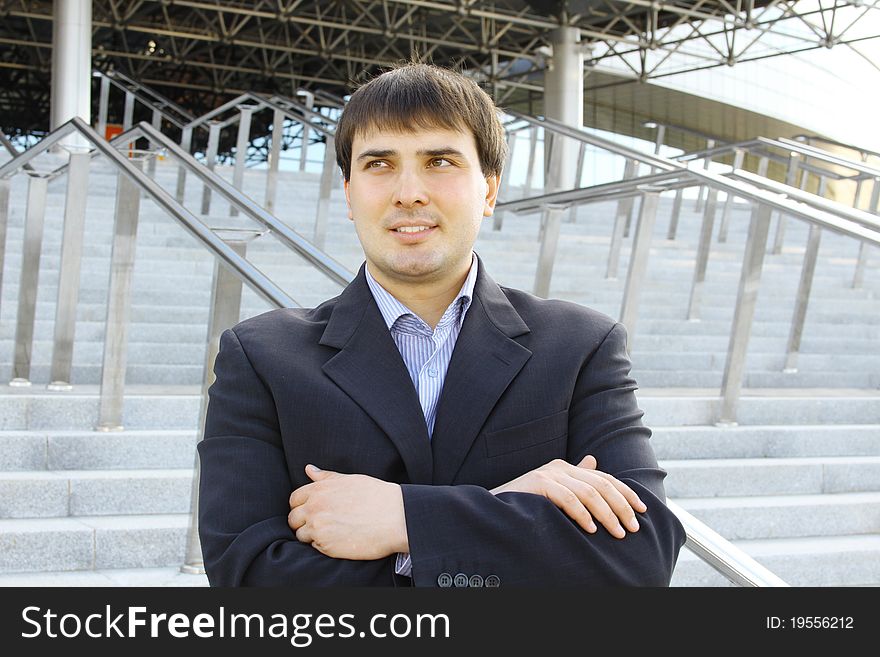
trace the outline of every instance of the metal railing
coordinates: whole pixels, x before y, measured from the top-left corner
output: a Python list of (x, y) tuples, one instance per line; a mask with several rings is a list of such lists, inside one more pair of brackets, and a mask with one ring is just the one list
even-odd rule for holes
[[(562, 213), (571, 205), (618, 197), (621, 203), (637, 196), (641, 198), (619, 319), (633, 336), (648, 261), (649, 249), (660, 194), (668, 188), (703, 185), (709, 189), (704, 211), (687, 314), (688, 319), (697, 320), (705, 281), (716, 209), (717, 193), (722, 192), (748, 201), (753, 208), (743, 261), (721, 388), (721, 400), (717, 421), (718, 425), (733, 425), (744, 378), (746, 356), (756, 304), (769, 228), (771, 213), (777, 211), (807, 222), (816, 243), (819, 229), (824, 229), (853, 238), (865, 245), (880, 246), (880, 223), (872, 215), (841, 206), (838, 212), (810, 207), (779, 194), (698, 168), (690, 169), (678, 163), (623, 146), (549, 119), (539, 119), (517, 114), (518, 118), (553, 131), (559, 137), (572, 138), (604, 149), (633, 161), (642, 162), (662, 173), (609, 185), (571, 190), (500, 203), (497, 208), (503, 211), (528, 212), (541, 211), (543, 228), (534, 291), (538, 296), (547, 296), (557, 249)], [(625, 213), (617, 212), (612, 233), (609, 263), (617, 261)], [(796, 314), (807, 310), (805, 299), (797, 304), (789, 347), (798, 346), (803, 317)], [(787, 359), (790, 370), (793, 359), (790, 351)], [(808, 255), (818, 248), (817, 243), (808, 249)], [(801, 290), (809, 293), (809, 286), (802, 283)], [(812, 271), (803, 275), (811, 278)]]
[(666, 504), (684, 526), (687, 536), (685, 545), (688, 549), (735, 585), (743, 587), (789, 587), (787, 583), (734, 544), (722, 537), (672, 500), (667, 500)]
[[(28, 167), (30, 161), (73, 132), (78, 132), (119, 170), (113, 250), (111, 254), (111, 290), (108, 305), (98, 431), (122, 428), (122, 392), (124, 384), (126, 333), (140, 193), (145, 193), (216, 257), (202, 391), (199, 428), (203, 430), (208, 387), (212, 381), (213, 363), (222, 330), (238, 321), (242, 283), (276, 307), (291, 307), (299, 305), (245, 258), (247, 242), (258, 232), (218, 235), (143, 172), (139, 163), (119, 152), (115, 146), (104, 140), (80, 119), (73, 119), (52, 133), (35, 146), (0, 167), (0, 193), (8, 192), (9, 178)], [(142, 136), (166, 149), (193, 173), (239, 209), (337, 282), (344, 284), (353, 276), (228, 183), (199, 164), (191, 155), (147, 123), (141, 123), (117, 138), (116, 142), (125, 144)], [(81, 251), (84, 202), (86, 176), (92, 152), (74, 152), (64, 170), (69, 177), (63, 242), (72, 244), (62, 257), (53, 363), (72, 341)], [(687, 530), (688, 548), (734, 583), (745, 586), (785, 586), (783, 582), (719, 535), (673, 504), (669, 504)], [(41, 228), (46, 189), (44, 185), (39, 194), (29, 195), (20, 299), (32, 296), (37, 281), (27, 282), (23, 271), (38, 265), (39, 248), (36, 263), (27, 254), (31, 244), (39, 244), (41, 234), (28, 237), (37, 216)], [(187, 572), (203, 572), (197, 530), (198, 461), (196, 457), (190, 525), (186, 561), (181, 570)], [(652, 177), (651, 184), (667, 184), (671, 188), (685, 181), (679, 172), (668, 172)], [(32, 337), (33, 312), (19, 313), (19, 327), (29, 323)], [(606, 195), (629, 192), (620, 184), (606, 187)], [(0, 202), (0, 225), (5, 229), (8, 205)], [(16, 343), (21, 342), (27, 331), (17, 332)], [(69, 362), (65, 382), (69, 381)]]

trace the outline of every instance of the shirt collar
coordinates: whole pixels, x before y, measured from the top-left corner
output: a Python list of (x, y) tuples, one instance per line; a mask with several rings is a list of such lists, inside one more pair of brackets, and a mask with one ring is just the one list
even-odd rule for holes
[[(389, 331), (401, 316), (410, 315), (417, 319), (417, 315), (378, 283), (370, 273), (368, 267), (364, 267), (366, 280)], [(472, 254), (472, 263), (468, 274), (459, 292), (447, 308), (438, 324), (438, 327), (449, 322), (449, 317), (456, 313), (459, 324), (463, 321), (465, 315), (471, 303), (477, 275), (478, 265), (478, 259)], [(460, 306), (460, 312), (456, 312)]]

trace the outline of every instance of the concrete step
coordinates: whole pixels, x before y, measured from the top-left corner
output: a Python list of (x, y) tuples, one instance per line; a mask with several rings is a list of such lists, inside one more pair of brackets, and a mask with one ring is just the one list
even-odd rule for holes
[[(880, 425), (880, 390), (834, 389), (802, 390), (796, 389), (744, 390), (736, 411), (739, 425), (822, 425), (839, 423), (866, 425)], [(28, 388), (7, 387), (0, 397), (0, 431), (94, 429), (98, 416), (98, 386), (78, 385), (70, 392), (52, 392), (35, 385)], [(196, 385), (184, 386), (163, 385), (159, 386), (128, 386), (124, 402), (123, 424), (129, 429), (174, 429), (195, 430), (201, 390)], [(702, 425), (713, 425), (717, 418), (719, 402), (718, 392), (701, 389), (657, 389), (643, 388), (637, 393), (646, 424), (651, 427)]]
[[(810, 389), (775, 389), (760, 390), (744, 388), (737, 406), (736, 420), (740, 426), (769, 425), (781, 425), (880, 424), (880, 390), (841, 389), (837, 390), (816, 388)], [(720, 399), (716, 391), (709, 394), (698, 390), (650, 388), (643, 388), (637, 393), (641, 408), (645, 411), (644, 422), (651, 427), (701, 425), (714, 425), (718, 418)]]
[(192, 468), (195, 462), (195, 450), (198, 434), (193, 422), (193, 428), (185, 430), (163, 430), (157, 429), (104, 432), (89, 430), (0, 431), (0, 472), (29, 471), (113, 470), (154, 469), (162, 470)]
[(137, 568), (179, 565), (184, 560), (189, 514), (167, 515), (101, 516), (86, 516), (75, 518), (17, 519), (0, 519), (0, 573), (60, 571), (77, 571), (114, 568)]
[(0, 587), (208, 587), (207, 575), (182, 573), (179, 567), (171, 566), (167, 567), (137, 568), (133, 569), (121, 568), (102, 569), (83, 571), (61, 571), (0, 574)]
[[(78, 386), (74, 391), (59, 393), (23, 388), (8, 388), (8, 394), (0, 395), (0, 431), (47, 430), (94, 429), (99, 417), (99, 400), (97, 386)], [(126, 392), (123, 407), (123, 424), (126, 429), (153, 430), (196, 430), (201, 393), (195, 387), (153, 386), (139, 388), (135, 386)]]
[(824, 493), (880, 492), (880, 455), (870, 456), (802, 457), (782, 458), (661, 460), (660, 465), (669, 472), (665, 482), (666, 493), (671, 498), (798, 495), (812, 495)]
[(724, 427), (708, 426), (652, 426), (652, 444), (659, 460), (678, 461), (689, 459), (714, 460), (739, 459), (781, 459), (801, 457), (859, 457), (880, 455), (880, 424), (822, 424), (763, 425), (744, 425)]
[(715, 498), (674, 498), (677, 504), (729, 540), (790, 538), (813, 536), (831, 536), (880, 533), (880, 491), (866, 492), (802, 495), (746, 496)]
[(86, 516), (189, 513), (194, 469), (183, 470), (62, 470), (35, 472), (0, 472), (0, 518), (41, 518)]
[[(757, 560), (761, 564), (792, 586), (806, 587), (853, 586), (875, 586), (880, 580), (880, 535), (845, 535), (821, 537), (734, 541), (735, 545)], [(706, 587), (733, 586), (726, 578), (687, 549), (682, 549), (672, 579), (672, 587)]]

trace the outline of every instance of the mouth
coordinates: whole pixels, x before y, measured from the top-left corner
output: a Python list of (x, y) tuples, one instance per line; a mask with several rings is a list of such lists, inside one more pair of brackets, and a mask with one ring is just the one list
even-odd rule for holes
[(430, 230), (433, 226), (414, 225), (412, 226), (401, 226), (391, 230), (395, 231), (393, 232), (408, 234), (415, 234), (424, 232)]

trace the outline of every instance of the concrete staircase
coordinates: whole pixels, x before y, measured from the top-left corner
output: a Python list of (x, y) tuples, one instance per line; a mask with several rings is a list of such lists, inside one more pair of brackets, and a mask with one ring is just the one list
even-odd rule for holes
[[(781, 372), (807, 230), (789, 219), (783, 253), (767, 255), (736, 428), (714, 426), (748, 216), (747, 208), (736, 205), (726, 244), (714, 240), (699, 321), (685, 320), (700, 222), (693, 201), (685, 200), (677, 240), (665, 240), (671, 199), (662, 198), (638, 321), (630, 334), (639, 397), (667, 478), (668, 496), (794, 585), (871, 585), (880, 584), (880, 281), (876, 275), (880, 254), (872, 253), (864, 287), (851, 289), (858, 245), (839, 236), (824, 235), (797, 373)], [(142, 201), (129, 346), (124, 432), (95, 433), (116, 175), (99, 159), (92, 167), (71, 392), (48, 392), (65, 181), (52, 182), (48, 199), (30, 387), (0, 390), (0, 585), (205, 585), (204, 577), (178, 573), (184, 554), (213, 261), (210, 255), (149, 201)], [(564, 224), (550, 295), (589, 305), (613, 316), (618, 316), (631, 240), (625, 241), (617, 280), (604, 278), (614, 204), (579, 208), (577, 222)], [(494, 278), (503, 285), (531, 289), (538, 252), (538, 217), (507, 215), (499, 233), (486, 222), (476, 247)], [(336, 294), (340, 288), (264, 235), (249, 247), (251, 260), (306, 307)], [(21, 175), (13, 181), (0, 313), (0, 372), (11, 373), (26, 184)], [(314, 174), (281, 173), (277, 216), (310, 237), (318, 188)], [(363, 255), (345, 214), (342, 193), (335, 190), (327, 239), (327, 252), (355, 272)], [(685, 550), (672, 582), (677, 586), (724, 586), (726, 580)], [(247, 288), (243, 296), (242, 319), (270, 308)], [(265, 184), (259, 171), (247, 171), (244, 190), (259, 202)], [(158, 162), (156, 179), (173, 191), (177, 172), (169, 162)], [(214, 196), (209, 224), (229, 225), (228, 206)], [(198, 211), (202, 185), (188, 184), (187, 206)]]

